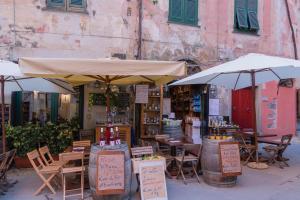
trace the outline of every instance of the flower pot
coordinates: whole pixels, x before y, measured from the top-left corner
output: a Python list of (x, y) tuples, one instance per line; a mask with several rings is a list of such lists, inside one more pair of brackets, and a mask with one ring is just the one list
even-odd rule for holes
[(21, 168), (32, 168), (32, 166), (27, 156), (19, 157), (20, 156), (15, 156), (14, 160), (15, 162), (16, 168), (20, 169)]

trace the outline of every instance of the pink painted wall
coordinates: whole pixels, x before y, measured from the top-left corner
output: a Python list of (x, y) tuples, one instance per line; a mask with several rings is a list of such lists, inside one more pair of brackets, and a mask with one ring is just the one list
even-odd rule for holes
[(261, 120), (261, 126), (262, 134), (275, 134), (279, 135), (290, 134), (295, 134), (296, 130), (296, 91), (295, 87), (293, 88), (288, 88), (280, 87), (277, 95), (277, 82), (273, 81), (263, 85), (260, 91), (260, 97), (259, 106), (261, 110), (261, 115), (259, 119)]

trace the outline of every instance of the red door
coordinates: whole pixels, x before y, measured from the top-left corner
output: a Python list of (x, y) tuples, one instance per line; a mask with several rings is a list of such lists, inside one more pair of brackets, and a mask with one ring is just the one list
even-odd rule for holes
[(246, 89), (235, 90), (237, 91), (232, 91), (232, 119), (233, 123), (237, 124), (242, 128), (254, 128), (253, 125), (252, 119), (253, 113), (254, 107), (253, 109), (252, 98), (252, 93), (251, 88), (244, 88)]

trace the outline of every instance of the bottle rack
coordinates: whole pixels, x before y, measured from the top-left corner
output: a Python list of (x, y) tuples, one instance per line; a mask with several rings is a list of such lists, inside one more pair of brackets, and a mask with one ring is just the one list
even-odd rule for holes
[(161, 87), (149, 87), (148, 102), (147, 104), (142, 104), (141, 109), (141, 138), (145, 139), (150, 138), (154, 138), (156, 134), (160, 134), (161, 130), (162, 112), (163, 92), (163, 88)]

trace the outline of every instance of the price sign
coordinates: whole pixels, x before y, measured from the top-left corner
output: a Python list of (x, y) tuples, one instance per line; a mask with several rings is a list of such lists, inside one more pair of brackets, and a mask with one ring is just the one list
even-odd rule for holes
[(168, 200), (167, 193), (165, 175), (164, 170), (164, 166), (162, 162), (158, 162), (154, 161), (153, 162), (149, 162), (141, 163), (139, 167), (140, 182), (141, 190), (141, 199), (144, 200)]
[(149, 86), (147, 85), (136, 85), (136, 96), (135, 103), (145, 104), (148, 103), (148, 92)]
[(125, 189), (124, 187), (125, 183), (124, 162), (125, 164), (124, 152), (120, 151), (102, 151), (98, 153), (97, 160), (97, 172), (96, 187), (96, 191), (97, 195), (102, 195), (119, 194), (124, 193)]
[(239, 142), (220, 142), (219, 144), (220, 156), (220, 160), (222, 175), (225, 176), (234, 176), (241, 175), (242, 170), (240, 160)]

